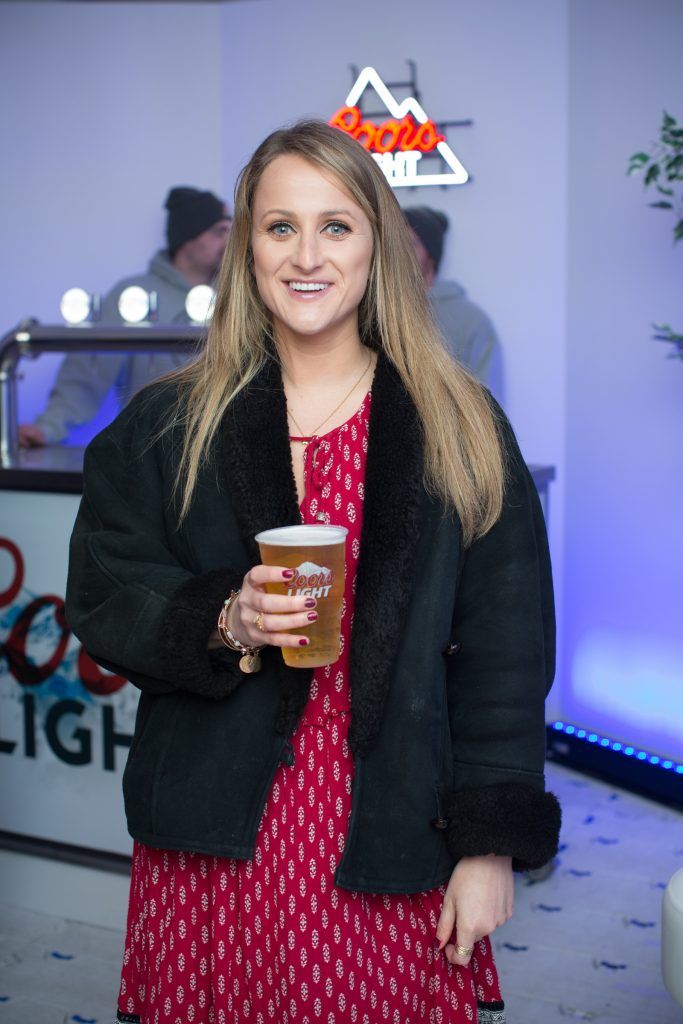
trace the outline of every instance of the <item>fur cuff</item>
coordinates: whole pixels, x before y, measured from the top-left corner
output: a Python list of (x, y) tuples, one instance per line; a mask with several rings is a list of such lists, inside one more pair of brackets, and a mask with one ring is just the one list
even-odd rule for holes
[(239, 668), (240, 655), (224, 647), (208, 650), (208, 639), (215, 627), (223, 602), (232, 589), (240, 588), (243, 576), (227, 569), (211, 571), (195, 577), (180, 586), (174, 593), (162, 628), (161, 643), (170, 679), (179, 680), (183, 689), (208, 697), (219, 699), (231, 693), (245, 677)]
[(512, 857), (514, 870), (526, 870), (541, 867), (557, 854), (561, 821), (560, 805), (554, 795), (527, 785), (511, 783), (457, 791), (449, 795), (448, 807), (449, 824), (446, 835), (449, 848), (455, 858), (493, 854)]

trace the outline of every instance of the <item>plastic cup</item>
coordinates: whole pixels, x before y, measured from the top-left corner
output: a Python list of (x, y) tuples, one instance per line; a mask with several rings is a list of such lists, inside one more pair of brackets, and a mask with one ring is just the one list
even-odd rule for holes
[(286, 665), (303, 668), (323, 666), (335, 662), (340, 656), (340, 628), (345, 579), (345, 544), (348, 531), (345, 527), (321, 525), (298, 525), (267, 530), (256, 535), (263, 564), (295, 569), (295, 576), (290, 580), (266, 584), (267, 593), (312, 597), (316, 598), (318, 619), (309, 625), (290, 631), (307, 636), (310, 642), (308, 646), (281, 648)]

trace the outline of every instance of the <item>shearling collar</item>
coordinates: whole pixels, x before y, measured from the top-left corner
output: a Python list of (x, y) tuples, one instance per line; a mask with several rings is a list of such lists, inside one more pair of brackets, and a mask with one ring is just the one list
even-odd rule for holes
[[(366, 468), (364, 510), (350, 661), (350, 675), (353, 718), (349, 742), (355, 754), (365, 754), (377, 736), (390, 683), (392, 667), (410, 596), (420, 524), (420, 504), (425, 492), (422, 484), (423, 450), (418, 414), (395, 368), (380, 351), (373, 383)], [(285, 395), (279, 363), (272, 357), (254, 380), (232, 404), (226, 416), (224, 435), (228, 489), (243, 538), (255, 565), (260, 559), (254, 535), (262, 530), (300, 522), (288, 432)], [(279, 661), (284, 697), (279, 727), (287, 733), (294, 728), (308, 697), (312, 670), (290, 669)]]

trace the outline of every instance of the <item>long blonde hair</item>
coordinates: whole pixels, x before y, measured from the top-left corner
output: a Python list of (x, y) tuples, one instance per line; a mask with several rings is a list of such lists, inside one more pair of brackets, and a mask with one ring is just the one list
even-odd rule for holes
[(216, 303), (206, 343), (198, 359), (170, 376), (180, 384), (173, 423), (181, 425), (184, 432), (179, 477), (181, 522), (190, 507), (199, 474), (226, 409), (270, 357), (273, 330), (269, 313), (260, 297), (252, 270), (251, 235), (253, 197), (264, 169), (279, 155), (295, 154), (335, 176), (372, 223), (374, 244), (370, 276), (358, 313), (360, 339), (371, 347), (381, 349), (397, 371), (416, 408), (422, 425), (425, 446), (424, 481), (428, 490), (458, 512), (466, 545), (489, 530), (501, 514), (505, 480), (504, 455), (494, 415), (482, 386), (447, 353), (433, 320), (422, 279), (399, 204), (377, 163), (354, 139), (320, 121), (306, 120), (267, 136), (241, 173), (236, 188), (234, 219), (219, 277)]

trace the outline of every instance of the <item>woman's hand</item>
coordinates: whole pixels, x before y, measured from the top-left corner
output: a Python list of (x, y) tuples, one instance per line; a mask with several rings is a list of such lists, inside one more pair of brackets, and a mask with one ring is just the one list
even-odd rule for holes
[[(304, 596), (294, 597), (266, 593), (265, 583), (284, 583), (294, 577), (295, 570), (262, 565), (256, 565), (245, 575), (239, 595), (230, 608), (228, 626), (234, 637), (246, 647), (254, 647), (266, 644), (281, 647), (308, 646), (308, 637), (283, 632), (287, 630), (300, 629), (311, 624), (317, 618), (316, 599)], [(215, 647), (221, 643), (215, 630), (209, 641), (209, 647)], [(262, 612), (263, 630), (258, 629), (255, 619)]]
[(514, 903), (514, 886), (511, 857), (493, 855), (474, 857), (463, 857), (455, 866), (446, 891), (436, 934), (439, 944), (439, 953), (443, 950), (450, 963), (466, 967), (472, 954), (466, 956), (458, 955), (456, 945), (471, 950), (480, 939), (490, 934), (512, 916)]

